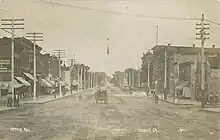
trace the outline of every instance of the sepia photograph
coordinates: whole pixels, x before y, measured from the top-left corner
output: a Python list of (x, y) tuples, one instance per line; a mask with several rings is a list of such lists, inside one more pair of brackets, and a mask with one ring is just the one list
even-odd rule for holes
[(0, 140), (220, 140), (220, 0), (0, 0)]

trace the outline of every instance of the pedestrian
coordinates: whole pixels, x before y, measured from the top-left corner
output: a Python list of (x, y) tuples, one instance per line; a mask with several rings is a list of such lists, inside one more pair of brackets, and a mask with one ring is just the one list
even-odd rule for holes
[(16, 97), (16, 92), (13, 97), (14, 108), (15, 106), (16, 108), (16, 100), (17, 102)]
[(13, 101), (12, 97), (12, 93), (8, 93), (7, 98), (7, 107), (12, 107), (12, 103)]
[(55, 98), (56, 98), (56, 94), (54, 88), (53, 90), (52, 88), (51, 93), (54, 97)]
[(173, 94), (173, 104), (175, 102), (176, 94), (176, 90)]
[(173, 102), (174, 104), (176, 100), (178, 104), (179, 102), (179, 92), (175, 92), (174, 95)]
[(218, 92), (216, 92), (214, 96), (214, 103), (217, 104), (218, 102)]
[(155, 98), (155, 104), (159, 104), (158, 103), (159, 98), (157, 94), (155, 92), (154, 96)]
[(214, 96), (212, 92), (210, 94), (210, 98), (209, 96), (210, 100), (210, 104), (213, 104), (214, 98)]
[(73, 91), (73, 85), (71, 84), (70, 89), (71, 91), (71, 95)]
[(16, 99), (16, 107), (19, 107), (19, 101), (20, 99), (18, 91), (15, 95)]

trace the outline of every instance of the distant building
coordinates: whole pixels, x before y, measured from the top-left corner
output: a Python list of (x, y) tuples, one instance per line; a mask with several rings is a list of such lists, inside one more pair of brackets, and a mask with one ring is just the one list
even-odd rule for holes
[[(150, 61), (151, 66), (152, 68), (150, 72), (150, 76), (153, 75), (151, 82), (152, 87), (156, 86), (155, 87), (159, 93), (164, 93), (165, 89), (168, 94), (172, 94), (177, 90), (181, 90), (182, 96), (189, 98), (194, 99), (198, 96), (197, 91), (201, 86), (199, 77), (201, 76), (201, 71), (200, 73), (199, 68), (200, 52), (201, 48), (194, 45), (192, 47), (178, 46), (174, 46), (169, 44), (167, 45), (157, 45), (152, 48), (153, 54), (147, 53), (142, 58), (142, 77), (148, 77), (146, 75), (147, 71), (146, 68), (146, 64)], [(213, 66), (220, 67), (215, 64), (210, 63), (214, 63), (213, 57), (217, 54), (220, 54), (220, 48), (205, 48), (205, 55), (207, 60), (209, 58), (208, 63)], [(165, 67), (166, 68), (166, 75), (165, 73)], [(145, 79), (142, 81), (146, 81), (146, 78)], [(166, 65), (164, 64), (166, 60)], [(167, 76), (165, 80), (165, 75)]]
[(154, 75), (153, 66), (154, 66), (153, 64), (154, 54), (149, 51), (146, 53), (144, 53), (141, 59), (142, 61), (141, 72), (141, 76), (140, 80), (142, 84), (145, 88), (147, 88), (148, 82), (148, 69), (149, 71), (149, 84), (150, 88), (154, 88)]

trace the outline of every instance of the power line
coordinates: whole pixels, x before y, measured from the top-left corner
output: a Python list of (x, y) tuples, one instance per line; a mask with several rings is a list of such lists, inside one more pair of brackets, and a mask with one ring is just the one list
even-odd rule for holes
[(66, 7), (78, 9), (92, 11), (105, 13), (110, 14), (119, 15), (130, 16), (135, 17), (150, 18), (162, 19), (175, 20), (182, 20), (193, 21), (197, 21), (201, 19), (197, 18), (189, 18), (171, 17), (155, 16), (145, 15), (135, 14), (123, 13), (111, 11), (96, 9), (85, 7), (78, 6), (72, 5), (61, 3), (48, 1), (42, 0), (35, 0), (35, 2), (42, 3), (50, 5), (55, 5), (61, 7)]
[(210, 20), (206, 20), (208, 19), (204, 20), (210, 23), (212, 23), (216, 25), (220, 25), (220, 23)]

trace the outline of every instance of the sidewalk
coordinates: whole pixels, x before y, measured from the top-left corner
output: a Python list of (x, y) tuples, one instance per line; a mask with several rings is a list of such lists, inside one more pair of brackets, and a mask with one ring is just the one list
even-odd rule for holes
[(179, 99), (179, 103), (177, 102), (173, 102), (173, 97), (167, 97), (167, 100), (164, 100), (161, 95), (159, 95), (159, 99), (162, 101), (173, 104), (178, 105), (200, 105), (201, 103), (196, 101), (196, 100), (183, 99)]
[[(72, 94), (69, 92), (64, 96), (57, 96), (57, 98), (54, 98), (53, 95), (44, 95), (37, 97), (38, 98), (34, 101), (32, 98), (28, 98), (22, 99), (20, 101), (20, 105), (25, 104), (42, 104), (50, 102), (61, 99), (68, 97), (72, 95), (76, 95), (77, 94), (81, 92), (73, 92), (73, 94)], [(12, 110), (17, 108), (18, 107), (13, 107), (9, 108), (5, 105), (6, 106), (1, 106), (0, 104), (0, 112), (3, 111)], [(94, 89), (89, 89), (85, 91), (81, 91), (84, 92), (88, 92), (93, 90)]]
[(216, 108), (208, 108), (200, 109), (200, 111), (208, 112), (213, 113), (220, 113), (220, 108), (218, 107)]

